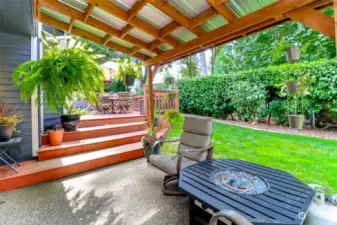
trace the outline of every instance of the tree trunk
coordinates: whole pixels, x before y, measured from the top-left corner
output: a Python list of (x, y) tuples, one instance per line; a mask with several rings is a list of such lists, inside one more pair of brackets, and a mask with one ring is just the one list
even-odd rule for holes
[(209, 73), (207, 73), (207, 69), (206, 60), (205, 51), (203, 51), (199, 53), (200, 58), (201, 72), (201, 76), (205, 76)]
[(215, 66), (216, 58), (219, 48), (217, 47), (213, 47), (211, 50), (211, 74), (213, 75), (215, 70)]

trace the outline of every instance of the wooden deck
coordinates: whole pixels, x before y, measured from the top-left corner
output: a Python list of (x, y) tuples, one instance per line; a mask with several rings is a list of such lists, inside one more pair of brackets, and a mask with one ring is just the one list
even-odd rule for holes
[[(79, 131), (65, 133), (64, 139), (62, 144), (58, 146), (49, 146), (47, 137), (43, 135), (42, 140), (43, 145), (38, 151), (38, 160), (34, 160), (20, 163), (21, 166), (17, 168), (19, 173), (17, 174), (6, 166), (0, 166), (0, 192), (7, 191), (67, 176), (85, 171), (142, 157), (144, 154), (140, 140), (146, 133), (147, 123), (144, 117), (137, 112), (132, 113), (105, 115), (90, 115), (84, 116), (81, 120)], [(168, 130), (166, 126), (158, 130), (158, 136), (165, 136)]]

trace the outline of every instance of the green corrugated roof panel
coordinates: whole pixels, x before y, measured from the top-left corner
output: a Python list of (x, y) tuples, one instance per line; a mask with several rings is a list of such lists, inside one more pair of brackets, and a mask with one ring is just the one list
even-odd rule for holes
[(120, 45), (122, 46), (130, 49), (134, 47), (134, 45), (130, 43), (116, 37), (111, 37), (110, 41)]
[(204, 0), (169, 0), (168, 2), (175, 8), (179, 11), (181, 12), (185, 15), (190, 18), (192, 18), (198, 15), (208, 9), (211, 6)]
[(208, 32), (209, 32), (222, 26), (226, 24), (228, 24), (228, 22), (222, 15), (218, 14), (218, 15), (209, 20), (201, 26)]
[(267, 6), (273, 3), (277, 2), (277, 0), (231, 0), (227, 3), (226, 3), (229, 8), (240, 18)]
[(196, 38), (197, 37), (196, 35), (192, 33), (184, 27), (181, 27), (179, 28), (175, 31), (170, 34), (170, 35), (179, 40), (179, 41), (184, 43)]
[(91, 16), (103, 22), (116, 28), (120, 30), (124, 28), (127, 24), (127, 23), (114, 16), (107, 12), (95, 6), (92, 12)]
[(80, 0), (58, 0), (58, 1), (68, 5), (77, 10), (82, 11), (80, 12), (85, 12), (86, 9), (88, 5), (89, 4), (84, 1)]
[(139, 52), (143, 54), (151, 57), (155, 57), (157, 55), (153, 53), (143, 49), (142, 48)]
[(52, 10), (45, 7), (41, 7), (41, 13), (42, 13), (51, 17), (52, 18), (65, 23), (69, 24), (71, 20), (71, 18), (62, 14)]
[(160, 29), (162, 28), (171, 22), (172, 22), (172, 19), (162, 12), (150, 4), (148, 3), (137, 13), (137, 17), (146, 22), (150, 24), (158, 29)]
[(105, 37), (107, 33), (100, 30), (94, 27), (88, 25), (80, 21), (76, 20), (74, 24), (74, 27), (76, 27), (87, 32), (99, 37), (103, 38)]
[(129, 33), (131, 35), (145, 42), (149, 43), (155, 40), (155, 37), (152, 36), (148, 34), (137, 28), (133, 28)]
[(167, 51), (173, 48), (173, 47), (167, 44), (164, 43), (159, 46), (157, 47), (160, 49), (164, 51)]

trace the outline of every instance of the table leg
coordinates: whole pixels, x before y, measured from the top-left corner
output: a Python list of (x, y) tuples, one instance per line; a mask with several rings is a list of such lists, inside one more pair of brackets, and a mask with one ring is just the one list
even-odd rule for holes
[(8, 162), (2, 157), (0, 155), (0, 160), (1, 160), (7, 165), (14, 171), (17, 173), (19, 172)]
[(1, 155), (0, 153), (0, 158), (2, 154), (3, 155), (4, 155), (14, 163), (15, 165), (20, 166), (16, 161), (7, 154), (6, 153), (4, 150)]

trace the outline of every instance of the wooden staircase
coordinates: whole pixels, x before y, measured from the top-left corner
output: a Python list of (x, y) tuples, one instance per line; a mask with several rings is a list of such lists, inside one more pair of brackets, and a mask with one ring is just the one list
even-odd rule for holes
[[(0, 167), (0, 192), (8, 191), (14, 189), (74, 174), (125, 161), (145, 156), (141, 144), (141, 139), (146, 133), (147, 124), (143, 116), (137, 116), (90, 118), (85, 118), (81, 121), (79, 131), (65, 133), (63, 143), (59, 146), (49, 146), (47, 137), (42, 137), (42, 141), (43, 147), (38, 150), (38, 161), (33, 161), (23, 162), (18, 169), (18, 175), (7, 167)], [(168, 128), (159, 130), (159, 135), (165, 135)]]

